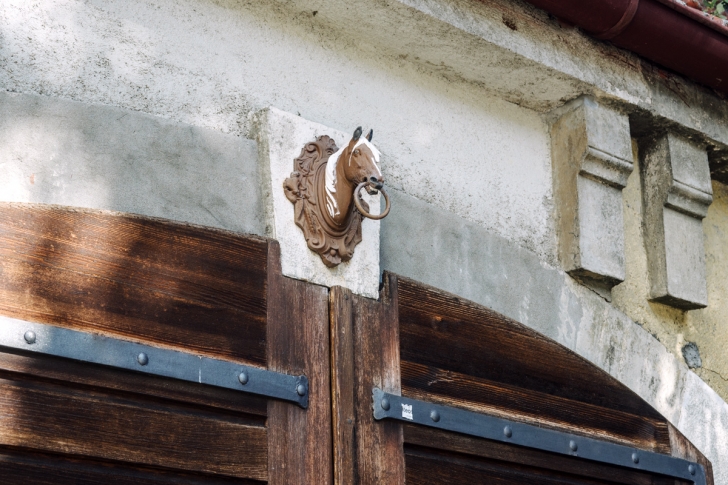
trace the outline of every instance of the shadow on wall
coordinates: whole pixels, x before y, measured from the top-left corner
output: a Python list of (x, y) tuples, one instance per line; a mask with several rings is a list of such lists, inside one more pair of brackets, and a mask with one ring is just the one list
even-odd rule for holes
[(0, 97), (0, 201), (45, 203), (128, 212), (183, 221), (247, 233), (264, 234), (264, 223), (258, 179), (257, 148), (254, 141), (205, 129), (180, 124), (123, 109), (89, 105), (39, 96), (1, 92)]

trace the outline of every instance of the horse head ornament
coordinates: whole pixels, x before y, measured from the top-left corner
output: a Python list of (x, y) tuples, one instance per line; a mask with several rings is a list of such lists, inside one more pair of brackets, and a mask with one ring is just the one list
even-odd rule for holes
[[(352, 258), (355, 247), (362, 239), (361, 223), (364, 217), (376, 220), (386, 217), (390, 209), (389, 198), (383, 188), (384, 179), (378, 165), (380, 156), (378, 149), (372, 144), (373, 130), (362, 138), (362, 128), (358, 126), (349, 142), (342, 148), (338, 148), (333, 140), (325, 135), (305, 145), (299, 157), (294, 160), (294, 170), (283, 184), (286, 196), (294, 205), (295, 222), (303, 231), (309, 249), (319, 254), (326, 266), (333, 267)], [(378, 215), (371, 214), (368, 204), (361, 197), (362, 188), (372, 195), (381, 192), (387, 202), (384, 211)]]

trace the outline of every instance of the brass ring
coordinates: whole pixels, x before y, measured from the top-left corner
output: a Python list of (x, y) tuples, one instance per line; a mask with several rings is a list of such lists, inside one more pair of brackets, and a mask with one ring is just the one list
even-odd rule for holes
[(373, 215), (365, 211), (361, 205), (359, 199), (359, 192), (364, 186), (369, 185), (369, 182), (361, 182), (355, 190), (354, 195), (354, 202), (356, 207), (363, 216), (373, 220), (380, 220), (387, 216), (390, 210), (391, 206), (389, 198), (387, 194), (383, 188), (377, 190), (381, 192), (385, 199), (386, 205), (385, 210), (381, 214), (377, 215)]

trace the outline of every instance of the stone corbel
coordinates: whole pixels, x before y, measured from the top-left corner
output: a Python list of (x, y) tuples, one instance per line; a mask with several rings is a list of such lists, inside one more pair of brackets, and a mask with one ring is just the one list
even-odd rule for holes
[(572, 276), (609, 298), (611, 288), (625, 279), (622, 191), (633, 168), (629, 121), (626, 115), (600, 104), (592, 98), (582, 97), (560, 109), (558, 118), (551, 126), (557, 228), (559, 235), (559, 256), (564, 269)]
[(640, 153), (644, 204), (643, 219), (646, 249), (650, 271), (651, 300), (683, 309), (695, 309), (707, 306), (707, 291), (704, 240), (702, 222), (712, 201), (712, 191), (707, 152), (704, 148), (679, 135), (669, 133), (658, 137), (641, 141)]

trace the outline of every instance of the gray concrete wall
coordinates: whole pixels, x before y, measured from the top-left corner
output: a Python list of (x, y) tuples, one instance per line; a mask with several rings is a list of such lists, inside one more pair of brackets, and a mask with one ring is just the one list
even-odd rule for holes
[(92, 105), (35, 95), (20, 95), (0, 91), (0, 197), (1, 201), (48, 203), (129, 212), (256, 234), (265, 232), (256, 143), (247, 139), (119, 108)]

